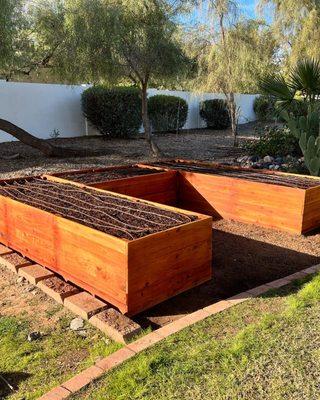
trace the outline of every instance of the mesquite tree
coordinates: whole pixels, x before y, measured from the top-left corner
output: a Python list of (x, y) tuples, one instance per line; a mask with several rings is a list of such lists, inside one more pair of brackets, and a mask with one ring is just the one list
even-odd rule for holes
[(147, 95), (147, 90), (150, 83), (162, 82), (178, 75), (184, 65), (185, 57), (176, 38), (176, 26), (173, 20), (172, 9), (167, 2), (160, 0), (66, 0), (64, 6), (64, 23), (63, 30), (60, 34), (64, 37), (64, 42), (55, 59), (56, 70), (62, 77), (70, 82), (86, 81), (91, 83), (102, 82), (110, 84), (121, 84), (129, 81), (140, 88), (142, 105), (142, 119), (146, 139), (155, 155), (161, 155), (160, 151), (153, 138), (148, 114)]
[(231, 126), (235, 145), (237, 145), (237, 126), (239, 111), (235, 99), (235, 93), (257, 93), (258, 79), (268, 71), (275, 69), (274, 55), (276, 50), (276, 42), (270, 34), (270, 30), (259, 21), (251, 20), (243, 20), (239, 18), (239, 13), (236, 0), (196, 0), (197, 7), (201, 3), (204, 11), (206, 11), (206, 21), (208, 21), (208, 34), (198, 57), (200, 86), (202, 90), (214, 92), (223, 92), (226, 98), (231, 121)]
[[(41, 19), (42, 26), (46, 25), (47, 37), (51, 36), (54, 40), (50, 49), (37, 37), (36, 33), (38, 22), (33, 16), (25, 1), (21, 0), (0, 0), (0, 78), (10, 81), (14, 77), (18, 75), (26, 76), (40, 68), (48, 68), (53, 55), (61, 42), (61, 38), (55, 36), (54, 32), (57, 28), (58, 19), (50, 20)], [(25, 144), (37, 149), (47, 156), (56, 156), (60, 157), (78, 155), (77, 151), (70, 149), (57, 147), (44, 140), (38, 138), (32, 135), (20, 127), (9, 121), (0, 118), (0, 129), (16, 138)], [(55, 17), (59, 14), (55, 13)]]

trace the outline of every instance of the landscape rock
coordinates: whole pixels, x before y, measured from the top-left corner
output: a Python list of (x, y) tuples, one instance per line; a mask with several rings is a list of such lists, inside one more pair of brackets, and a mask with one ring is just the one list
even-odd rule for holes
[(274, 158), (268, 155), (263, 158), (264, 163), (272, 163), (274, 160)]
[(33, 331), (35, 332), (30, 332), (28, 335), (27, 340), (30, 342), (37, 340), (41, 338), (41, 333), (37, 331)]
[(18, 277), (16, 281), (18, 284), (23, 283), (27, 282), (25, 281), (27, 280), (23, 277), (21, 276), (19, 277)]
[(74, 331), (81, 331), (83, 329), (84, 325), (84, 321), (81, 317), (77, 317), (73, 319), (70, 324), (70, 329)]

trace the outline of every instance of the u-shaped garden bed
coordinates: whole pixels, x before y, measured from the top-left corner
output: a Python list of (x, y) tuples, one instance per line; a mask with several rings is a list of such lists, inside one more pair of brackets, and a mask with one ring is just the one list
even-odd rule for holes
[(133, 315), (210, 279), (212, 275), (212, 217), (230, 219), (280, 229), (299, 234), (320, 226), (320, 179), (276, 172), (251, 170), (205, 163), (180, 160), (171, 160), (157, 163), (74, 171), (48, 176), (10, 180), (0, 182), (0, 241), (4, 244), (61, 275), (68, 280), (117, 307), (124, 313)]

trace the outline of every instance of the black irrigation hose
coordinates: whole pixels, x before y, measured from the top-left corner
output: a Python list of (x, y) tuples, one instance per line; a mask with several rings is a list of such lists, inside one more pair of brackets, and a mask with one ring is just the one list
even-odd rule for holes
[[(93, 189), (85, 188), (34, 178), (31, 181), (27, 180), (22, 181), (18, 180), (10, 183), (6, 182), (0, 188), (0, 193), (19, 201), (22, 201), (34, 206), (76, 221), (110, 234), (110, 230), (117, 232), (118, 236), (132, 239), (165, 229), (193, 221), (195, 217), (166, 210), (161, 214), (161, 210), (154, 206), (137, 202), (138, 209), (131, 206), (134, 203), (129, 200), (103, 193), (103, 192), (95, 193)], [(86, 213), (89, 211), (88, 204), (91, 205), (96, 212), (96, 216)], [(167, 222), (152, 221), (152, 217), (157, 217), (164, 218)], [(122, 221), (121, 218), (133, 218), (135, 224)], [(112, 211), (116, 213), (120, 212), (119, 216), (112, 215)], [(87, 205), (87, 207), (80, 206), (79, 203)], [(69, 194), (74, 193), (77, 197)], [(113, 200), (121, 205), (115, 204)], [(97, 202), (103, 205), (96, 205)], [(139, 206), (146, 209), (139, 209)], [(157, 212), (153, 211), (148, 210), (157, 210)]]
[(256, 182), (262, 183), (277, 184), (282, 186), (295, 187), (303, 189), (320, 185), (311, 178), (305, 177), (301, 177), (293, 176), (289, 177), (283, 176), (280, 177), (275, 174), (268, 174), (261, 172), (257, 170), (257, 172), (225, 168), (221, 167), (210, 167), (210, 166), (190, 164), (170, 162), (160, 162), (151, 164), (158, 167), (166, 167), (184, 171), (189, 172), (194, 172), (205, 173), (222, 176), (239, 178)]

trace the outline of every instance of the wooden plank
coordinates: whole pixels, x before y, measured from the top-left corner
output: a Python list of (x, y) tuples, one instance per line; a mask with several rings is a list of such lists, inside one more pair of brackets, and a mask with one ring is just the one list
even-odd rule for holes
[(197, 221), (138, 239), (128, 244), (128, 258), (129, 262), (128, 281), (128, 293), (129, 315), (141, 311), (199, 284), (211, 279), (212, 273), (211, 261), (212, 257), (212, 219), (208, 217), (203, 217)]
[(304, 207), (303, 222), (302, 228), (303, 234), (309, 231), (320, 227), (320, 187), (313, 187), (315, 188), (310, 188), (306, 190), (306, 194)]
[[(286, 230), (290, 232), (301, 233), (302, 225), (302, 220), (305, 190), (301, 189), (248, 181), (213, 175), (207, 175), (199, 173), (186, 173), (182, 171), (179, 181), (179, 187), (178, 202), (179, 206), (198, 211), (209, 213), (216, 218), (220, 218), (231, 219), (243, 222), (252, 223), (263, 226)], [(286, 207), (282, 207), (285, 203)]]

